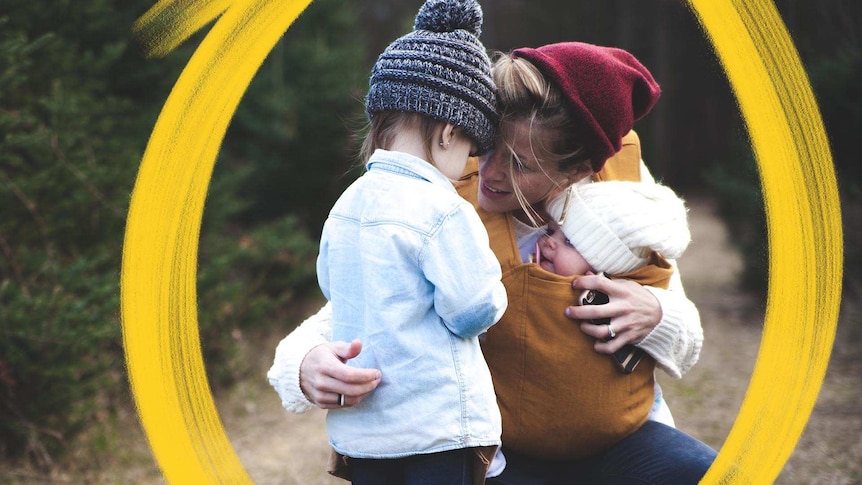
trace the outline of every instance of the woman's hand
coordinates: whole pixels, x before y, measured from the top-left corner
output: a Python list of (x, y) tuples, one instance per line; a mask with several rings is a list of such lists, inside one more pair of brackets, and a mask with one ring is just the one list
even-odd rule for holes
[(381, 376), (380, 370), (356, 368), (345, 365), (346, 361), (357, 356), (361, 352), (362, 344), (358, 339), (351, 342), (332, 342), (316, 346), (305, 356), (300, 367), (300, 388), (309, 400), (322, 409), (355, 406), (378, 386)]
[[(639, 284), (628, 280), (612, 280), (600, 275), (589, 274), (574, 280), (573, 287), (577, 295), (588, 289), (597, 290), (609, 296), (609, 303), (602, 305), (569, 306), (565, 310), (566, 317), (580, 321), (580, 327), (583, 332), (597, 339), (594, 349), (598, 352), (610, 355), (627, 344), (635, 344), (640, 342), (658, 325), (662, 317), (662, 309), (657, 299), (645, 288)], [(610, 335), (609, 325), (598, 325), (585, 322), (589, 319), (611, 318), (611, 324), (615, 338), (605, 341)]]

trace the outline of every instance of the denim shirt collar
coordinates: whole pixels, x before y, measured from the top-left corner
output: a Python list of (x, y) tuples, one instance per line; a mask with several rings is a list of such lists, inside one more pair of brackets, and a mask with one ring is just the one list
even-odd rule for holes
[(457, 193), (452, 182), (435, 167), (425, 160), (403, 152), (391, 151), (381, 149), (377, 149), (370, 158), (366, 165), (366, 170), (370, 171), (375, 170), (381, 170), (405, 176), (427, 181), (433, 184), (443, 186), (455, 193)]

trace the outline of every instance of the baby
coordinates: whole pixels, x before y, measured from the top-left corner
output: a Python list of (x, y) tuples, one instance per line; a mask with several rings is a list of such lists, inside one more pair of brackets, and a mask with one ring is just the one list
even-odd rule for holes
[[(673, 273), (673, 265), (666, 259), (676, 259), (682, 255), (691, 239), (687, 221), (687, 210), (683, 201), (668, 187), (656, 183), (615, 181), (595, 182), (586, 181), (572, 186), (549, 201), (546, 208), (552, 220), (548, 225), (547, 234), (536, 243), (535, 260), (545, 271), (567, 276), (583, 275), (587, 273), (605, 273), (608, 277), (630, 279), (640, 283), (660, 287), (666, 287)], [(623, 372), (631, 373), (646, 353), (633, 345), (627, 345), (614, 353), (614, 360)], [(655, 402), (650, 414), (651, 419), (673, 426), (674, 422), (667, 405), (663, 399), (660, 387), (655, 385)], [(608, 301), (607, 295), (594, 291), (587, 291), (578, 300), (577, 304), (602, 304)], [(608, 326), (606, 341), (616, 337), (611, 320), (590, 322)]]

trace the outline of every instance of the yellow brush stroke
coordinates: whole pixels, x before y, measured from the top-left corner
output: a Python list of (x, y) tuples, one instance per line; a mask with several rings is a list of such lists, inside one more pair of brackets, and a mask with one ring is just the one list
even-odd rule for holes
[[(267, 0), (234, 0), (226, 10), (214, 2), (183, 2), (193, 15), (175, 17), (198, 27), (221, 15), (181, 74), (160, 115), (145, 151), (131, 200), (124, 244), (121, 285), (123, 335), (129, 376), (138, 412), (152, 449), (166, 479), (172, 483), (193, 484), (251, 482), (225, 435), (207, 381), (200, 349), (196, 302), (196, 278), (198, 243), (204, 202), (216, 155), (229, 122), (252, 77), (279, 38), (311, 1)], [(151, 47), (154, 53), (164, 52), (195, 31), (187, 27), (181, 36), (167, 35)]]
[(842, 282), (842, 227), (836, 180), (825, 131), (806, 76), (794, 46), (773, 4), (766, 1), (741, 1), (689, 0), (724, 66), (745, 119), (759, 166), (767, 217), (769, 244), (769, 291), (762, 343), (749, 387), (737, 419), (713, 467), (704, 478), (704, 483), (773, 483), (792, 452), (812, 411), (826, 371), (836, 329)]
[(134, 23), (133, 30), (137, 37), (142, 42), (149, 57), (159, 57), (167, 54), (192, 35), (227, 9), (235, 1), (231, 0), (197, 0), (192, 2), (175, 0), (160, 0)]
[[(217, 16), (221, 16), (180, 77), (159, 118), (142, 161), (128, 216), (121, 281), (124, 343), (132, 389), (150, 445), (167, 480), (174, 483), (250, 482), (223, 430), (207, 382), (199, 346), (195, 287), (197, 246), (204, 200), (215, 157), (228, 123), (251, 78), (275, 42), (311, 1), (266, 0), (160, 1), (135, 25), (146, 39), (150, 55), (163, 55)], [(837, 187), (827, 141), (808, 81), (781, 21), (770, 2), (689, 0), (726, 70), (746, 120), (760, 170), (766, 204), (770, 247), (770, 286), (763, 340), (749, 390), (738, 418), (705, 483), (769, 483), (776, 478), (793, 449), (810, 414), (823, 379), (835, 333), (841, 289), (842, 238)]]

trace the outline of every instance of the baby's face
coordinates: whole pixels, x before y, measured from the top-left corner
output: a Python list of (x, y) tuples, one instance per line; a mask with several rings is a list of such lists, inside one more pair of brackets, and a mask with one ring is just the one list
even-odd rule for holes
[(547, 271), (565, 276), (582, 275), (590, 271), (594, 271), (587, 262), (568, 240), (558, 225), (552, 222), (548, 226), (547, 234), (541, 238), (538, 243), (540, 255), (539, 260), (540, 266)]

